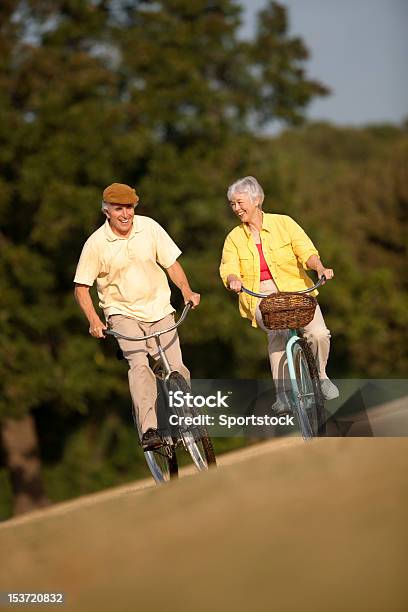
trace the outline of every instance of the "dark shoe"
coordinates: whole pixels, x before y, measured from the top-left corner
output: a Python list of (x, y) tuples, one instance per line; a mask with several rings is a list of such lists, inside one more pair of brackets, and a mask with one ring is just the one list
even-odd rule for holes
[(150, 450), (162, 446), (163, 441), (157, 429), (149, 428), (142, 436), (142, 441), (141, 441), (143, 449)]

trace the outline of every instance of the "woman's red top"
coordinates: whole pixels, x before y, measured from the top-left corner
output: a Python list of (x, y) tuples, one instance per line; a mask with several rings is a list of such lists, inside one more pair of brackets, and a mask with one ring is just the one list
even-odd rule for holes
[(262, 246), (261, 242), (260, 244), (256, 244), (259, 253), (260, 261), (260, 281), (269, 280), (273, 278), (271, 274), (263, 253)]

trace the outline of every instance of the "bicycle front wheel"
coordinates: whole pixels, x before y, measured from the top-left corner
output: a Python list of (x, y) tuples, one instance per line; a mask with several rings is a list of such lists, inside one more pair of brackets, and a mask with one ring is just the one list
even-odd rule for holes
[[(178, 477), (178, 465), (175, 447), (170, 439), (169, 445), (164, 439), (163, 446), (154, 449), (144, 451), (145, 460), (156, 483), (163, 483)], [(132, 413), (134, 425), (138, 433), (140, 443), (141, 435), (137, 415), (134, 405), (132, 405)]]
[(178, 466), (177, 457), (174, 449), (169, 449), (164, 446), (153, 450), (144, 451), (145, 458), (154, 479), (159, 484), (178, 477)]
[[(184, 446), (190, 455), (197, 469), (201, 471), (216, 465), (216, 459), (212, 443), (205, 425), (198, 425), (190, 427), (180, 426), (180, 435)], [(168, 381), (169, 389), (173, 394), (177, 391), (181, 391), (184, 395), (192, 392), (188, 384), (181, 374), (177, 372), (173, 372), (170, 376)], [(186, 416), (197, 417), (200, 415), (193, 406), (184, 406), (179, 408), (180, 416)]]
[(305, 338), (301, 338), (293, 345), (293, 359), (296, 378), (296, 389), (294, 389), (294, 399), (295, 407), (302, 435), (306, 439), (324, 435), (326, 426), (325, 421), (324, 402), (320, 387), (320, 382), (315, 361), (310, 347)]

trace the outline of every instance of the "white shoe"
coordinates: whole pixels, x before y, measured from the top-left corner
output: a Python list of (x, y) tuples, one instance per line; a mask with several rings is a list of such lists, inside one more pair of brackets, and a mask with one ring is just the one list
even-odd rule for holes
[(323, 379), (320, 381), (322, 394), (325, 399), (327, 400), (331, 400), (339, 397), (339, 390), (335, 384), (333, 383), (327, 378), (328, 379)]
[(284, 400), (278, 397), (271, 407), (272, 412), (277, 416), (279, 416), (287, 414), (291, 412), (291, 409), (287, 401)]

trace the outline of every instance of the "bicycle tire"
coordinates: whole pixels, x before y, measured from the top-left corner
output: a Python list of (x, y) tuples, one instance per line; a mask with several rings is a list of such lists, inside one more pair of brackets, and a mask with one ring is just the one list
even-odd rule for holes
[(302, 338), (302, 344), (306, 357), (310, 374), (312, 378), (315, 392), (317, 420), (317, 428), (315, 436), (325, 436), (327, 427), (327, 416), (324, 398), (321, 389), (320, 378), (316, 362), (310, 345), (306, 338)]
[[(145, 460), (156, 483), (160, 484), (161, 483), (167, 482), (178, 477), (178, 463), (174, 445), (164, 445), (158, 448), (144, 451)], [(141, 442), (141, 434), (137, 417), (134, 405), (132, 403), (132, 412), (133, 422), (138, 434), (140, 444)]]
[[(184, 446), (189, 453), (196, 467), (199, 471), (206, 470), (213, 466), (216, 466), (216, 458), (212, 443), (206, 427), (202, 425), (189, 428), (180, 427), (180, 435), (183, 441)], [(177, 372), (172, 372), (168, 380), (169, 390), (174, 392), (181, 391), (185, 394), (191, 393), (191, 389), (187, 382), (181, 374)], [(194, 406), (179, 409), (183, 416), (190, 416), (195, 417), (200, 415)]]
[(316, 365), (310, 346), (305, 338), (301, 338), (293, 345), (293, 358), (297, 387), (297, 397), (295, 397), (295, 407), (302, 435), (306, 439), (325, 435), (326, 425), (324, 402), (320, 386), (320, 382)]

